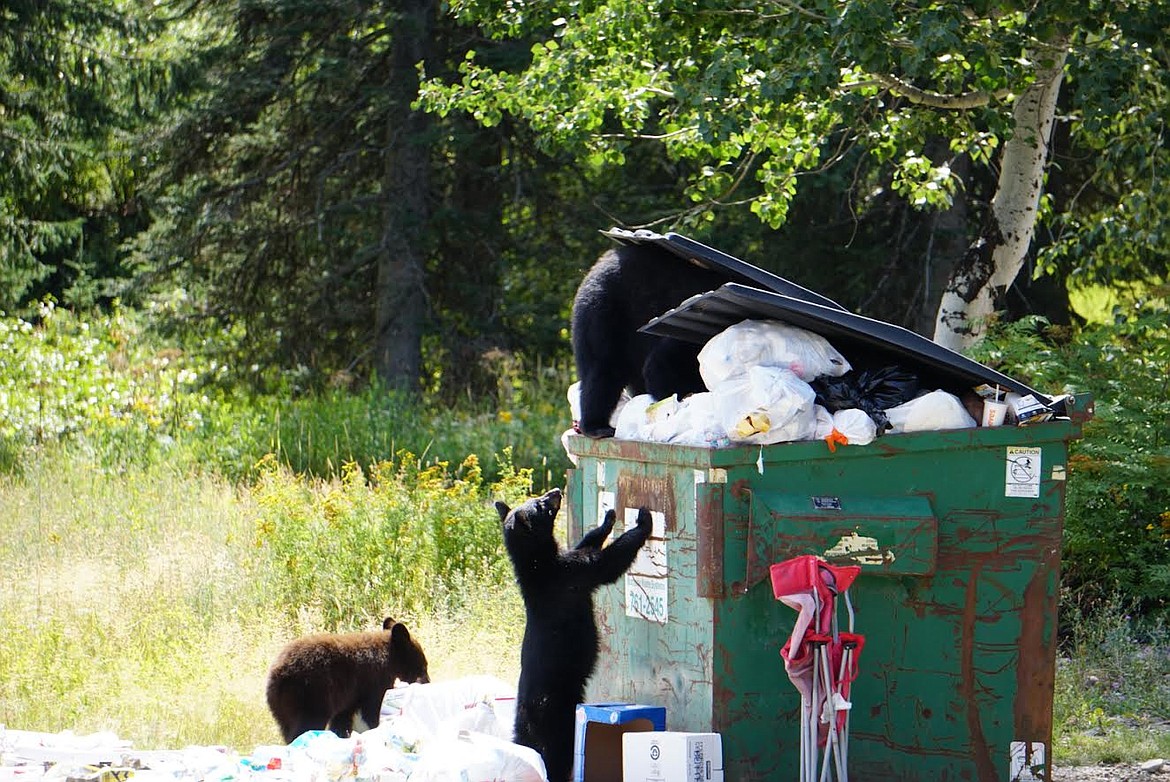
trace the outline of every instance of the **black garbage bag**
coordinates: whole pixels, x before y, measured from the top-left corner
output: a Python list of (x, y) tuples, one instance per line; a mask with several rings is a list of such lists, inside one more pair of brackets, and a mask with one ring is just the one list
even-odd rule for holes
[(889, 421), (884, 411), (915, 398), (919, 389), (919, 379), (917, 375), (897, 365), (889, 365), (855, 372), (851, 371), (840, 377), (821, 376), (810, 383), (816, 392), (816, 401), (831, 412), (854, 408), (863, 410), (874, 420), (879, 434), (889, 428)]

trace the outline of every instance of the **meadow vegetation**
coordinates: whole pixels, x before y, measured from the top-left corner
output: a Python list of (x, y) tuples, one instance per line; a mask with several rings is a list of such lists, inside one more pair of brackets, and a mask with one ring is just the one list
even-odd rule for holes
[[(220, 364), (198, 341), (167, 343), (126, 312), (82, 319), (46, 304), (36, 321), (0, 318), (0, 566), (9, 576), (0, 588), (0, 725), (29, 730), (112, 731), (140, 746), (226, 745), (243, 750), (279, 739), (261, 696), (267, 666), (282, 643), (303, 632), (373, 628), (388, 614), (408, 623), (429, 654), (434, 679), (484, 672), (515, 681), (523, 612), (501, 544), (493, 499), (513, 502), (561, 482), (567, 463), (558, 439), (568, 422), (566, 369), (503, 362), (495, 394), (450, 406), (429, 398), (413, 401), (376, 388), (316, 388), (295, 371), (243, 384), (249, 368)], [(1057, 764), (1170, 756), (1170, 631), (1165, 623), (1170, 515), (1166, 367), (1170, 340), (1164, 318), (1144, 317), (1089, 327), (1074, 337), (1035, 320), (996, 332), (978, 356), (1045, 389), (1093, 392), (1098, 410), (1070, 460), (1062, 640), (1055, 707)]]

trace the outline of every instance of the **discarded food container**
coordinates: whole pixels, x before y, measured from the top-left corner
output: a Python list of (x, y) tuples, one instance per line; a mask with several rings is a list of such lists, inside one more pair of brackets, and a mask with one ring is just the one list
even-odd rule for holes
[[(769, 566), (806, 553), (862, 570), (849, 590), (859, 629), (866, 636), (865, 655), (852, 686), (848, 767), (858, 780), (967, 779), (982, 782), (1049, 778), (1061, 544), (1069, 446), (1093, 411), (1089, 396), (1055, 398), (898, 327), (804, 299), (733, 282), (658, 317), (643, 330), (699, 343), (744, 318), (781, 320), (820, 333), (848, 358), (910, 368), (922, 377), (922, 388), (965, 394), (983, 383), (1038, 401), (1051, 418), (1035, 424), (884, 434), (865, 446), (830, 449), (822, 440), (717, 448), (570, 436), (565, 442), (578, 464), (568, 475), (569, 539), (577, 539), (612, 507), (630, 525), (638, 507), (648, 506), (663, 522), (618, 586), (595, 596), (602, 646), (600, 671), (589, 683), (589, 700), (662, 704), (671, 716), (671, 730), (720, 734), (727, 782), (750, 782), (794, 778), (800, 761), (800, 698), (786, 675), (779, 651), (793, 630), (794, 614), (775, 599), (769, 583)], [(719, 262), (719, 252), (672, 235), (623, 235), (622, 241), (652, 241)]]

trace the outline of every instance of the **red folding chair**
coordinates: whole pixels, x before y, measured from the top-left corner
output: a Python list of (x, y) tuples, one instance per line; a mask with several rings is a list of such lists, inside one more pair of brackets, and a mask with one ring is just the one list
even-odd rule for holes
[[(774, 597), (798, 612), (793, 632), (781, 650), (786, 672), (801, 696), (800, 782), (825, 782), (833, 772), (837, 782), (848, 782), (848, 734), (851, 686), (857, 675), (859, 659), (865, 637), (854, 633), (854, 613), (848, 590), (860, 572), (860, 566), (835, 566), (814, 555), (804, 555), (771, 565), (770, 573)], [(841, 596), (848, 615), (847, 631), (840, 631), (837, 619), (837, 597)]]

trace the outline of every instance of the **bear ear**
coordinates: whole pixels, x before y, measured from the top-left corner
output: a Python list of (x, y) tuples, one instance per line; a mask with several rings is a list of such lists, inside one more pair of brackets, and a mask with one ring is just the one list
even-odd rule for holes
[(495, 507), (499, 514), (501, 521), (506, 520), (507, 516), (510, 511), (510, 509), (508, 505), (501, 501), (495, 501)]
[(401, 623), (395, 623), (389, 628), (391, 633), (390, 640), (392, 645), (405, 643), (410, 641), (410, 635), (405, 625)]
[(397, 622), (391, 617), (386, 617), (383, 622), (383, 630), (390, 630)]

